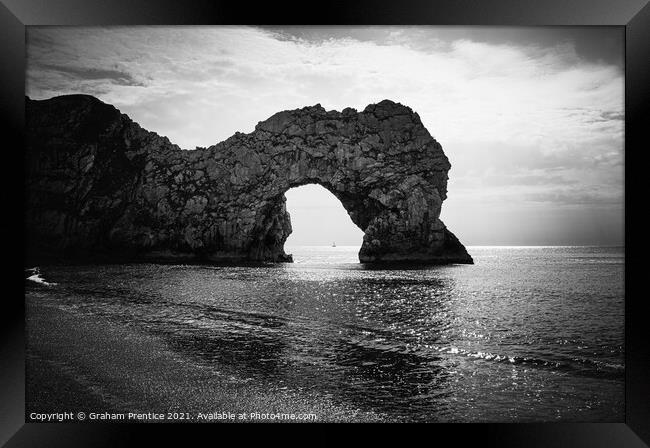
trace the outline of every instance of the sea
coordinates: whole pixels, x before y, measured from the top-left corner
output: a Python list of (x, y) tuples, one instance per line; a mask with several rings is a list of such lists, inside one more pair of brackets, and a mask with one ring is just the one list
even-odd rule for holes
[(437, 266), (374, 266), (358, 263), (358, 247), (287, 246), (296, 262), (232, 267), (190, 264), (124, 264), (45, 266), (32, 267), (26, 283), (27, 296), (64, 310), (133, 327), (164, 340), (180, 358), (218, 367), (242, 381), (252, 381), (269, 389), (307, 390), (333, 402), (381, 415), (386, 422), (500, 422), (551, 421), (624, 422), (624, 247), (509, 247), (481, 246), (467, 247), (476, 264)]

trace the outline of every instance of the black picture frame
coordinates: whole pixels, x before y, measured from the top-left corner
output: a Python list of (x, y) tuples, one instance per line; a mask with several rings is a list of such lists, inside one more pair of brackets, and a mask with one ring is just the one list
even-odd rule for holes
[[(0, 226), (5, 237), (1, 323), (0, 362), (0, 443), (9, 446), (109, 446), (150, 443), (153, 435), (160, 439), (179, 436), (187, 443), (188, 429), (193, 434), (216, 430), (212, 425), (188, 426), (161, 424), (62, 424), (24, 423), (24, 296), (23, 261), (23, 159), (25, 72), (25, 25), (125, 25), (292, 24), (392, 24), (546, 26), (617, 26), (625, 29), (625, 136), (625, 267), (639, 263), (642, 247), (637, 245), (639, 220), (633, 219), (635, 199), (642, 191), (641, 158), (646, 147), (643, 132), (650, 122), (650, 7), (647, 0), (608, 1), (604, 0), (549, 0), (542, 2), (531, 0), (360, 1), (344, 3), (270, 2), (255, 4), (214, 0), (177, 1), (169, 0), (56, 0), (1, 0), (0, 9), (0, 106), (2, 133), (2, 204), (4, 211)], [(625, 277), (626, 423), (588, 424), (437, 424), (425, 431), (436, 440), (451, 439), (454, 444), (472, 442), (502, 446), (643, 447), (650, 443), (650, 338), (643, 311), (646, 294), (632, 294), (640, 280), (627, 267)], [(320, 424), (309, 428), (310, 437), (324, 440), (332, 434)], [(248, 438), (250, 433), (239, 427), (240, 437)], [(375, 435), (384, 433), (383, 427), (371, 430)], [(222, 436), (225, 428), (221, 424), (216, 433)], [(393, 428), (401, 434), (412, 429)]]

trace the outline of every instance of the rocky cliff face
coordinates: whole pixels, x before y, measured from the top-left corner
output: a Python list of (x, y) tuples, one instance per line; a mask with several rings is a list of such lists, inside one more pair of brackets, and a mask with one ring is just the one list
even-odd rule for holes
[(185, 151), (154, 133), (147, 131), (113, 107), (87, 95), (69, 95), (41, 101), (26, 100), (27, 167), (26, 178), (26, 227), (29, 258), (53, 255), (63, 258), (86, 258), (103, 253), (122, 259), (195, 259), (207, 261), (291, 261), (282, 246), (292, 230), (283, 195), (289, 188), (315, 182), (325, 187), (341, 201), (354, 223), (366, 232), (358, 258), (363, 262), (396, 261), (420, 261), (438, 263), (469, 263), (473, 262), (463, 246), (438, 218), (447, 192), (447, 173), (451, 166), (439, 143), (432, 138), (412, 109), (387, 100), (369, 106), (361, 112), (348, 108), (341, 112), (327, 111), (319, 105), (278, 113), (258, 124), (252, 134), (237, 133), (225, 141), (208, 148)]

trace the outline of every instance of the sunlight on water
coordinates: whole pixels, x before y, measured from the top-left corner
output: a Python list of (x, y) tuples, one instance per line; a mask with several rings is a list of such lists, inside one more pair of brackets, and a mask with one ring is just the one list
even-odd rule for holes
[(622, 421), (624, 406), (624, 265), (623, 248), (569, 247), (470, 247), (476, 264), (397, 270), (367, 269), (357, 262), (358, 247), (298, 247), (285, 250), (294, 253), (296, 263), (251, 267), (227, 267), (180, 265), (114, 265), (59, 267), (40, 267), (43, 278), (58, 285), (47, 288), (32, 282), (27, 287), (30, 300), (42, 300), (72, 312), (109, 318), (163, 338), (182, 357), (226, 372), (243, 381), (258, 381), (270, 388), (309, 390), (356, 407), (384, 413), (391, 420), (422, 421), (523, 421), (527, 420)]
[(285, 246), (285, 252), (289, 254), (293, 254), (294, 264), (359, 264), (358, 252), (361, 246), (338, 246), (334, 247), (328, 246)]

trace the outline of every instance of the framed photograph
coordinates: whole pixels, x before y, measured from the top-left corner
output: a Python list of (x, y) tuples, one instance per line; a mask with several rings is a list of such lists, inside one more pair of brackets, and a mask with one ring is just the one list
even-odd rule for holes
[(642, 131), (648, 119), (650, 8), (643, 0), (618, 5), (602, 2), (443, 1), (426, 3), (362, 2), (312, 13), (283, 4), (255, 8), (224, 2), (197, 1), (189, 4), (137, 0), (126, 3), (5, 1), (0, 7), (2, 24), (2, 121), (7, 138), (3, 230), (13, 248), (7, 255), (6, 283), (15, 286), (4, 301), (1, 375), (3, 424), (0, 441), (10, 447), (133, 444), (193, 431), (214, 431), (212, 423), (301, 423), (317, 429), (321, 423), (376, 424), (409, 423), (459, 441), (513, 446), (647, 446), (650, 439), (648, 333), (642, 319), (642, 294), (630, 293), (638, 282), (625, 266), (638, 255), (631, 204), (638, 192)]

